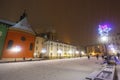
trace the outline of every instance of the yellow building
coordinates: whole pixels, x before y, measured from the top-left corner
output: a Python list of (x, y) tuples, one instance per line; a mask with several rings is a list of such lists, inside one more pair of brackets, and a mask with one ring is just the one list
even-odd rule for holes
[(99, 55), (101, 55), (105, 53), (105, 46), (101, 44), (98, 44), (94, 45), (87, 45), (86, 48), (87, 54), (90, 55), (94, 56), (98, 54)]

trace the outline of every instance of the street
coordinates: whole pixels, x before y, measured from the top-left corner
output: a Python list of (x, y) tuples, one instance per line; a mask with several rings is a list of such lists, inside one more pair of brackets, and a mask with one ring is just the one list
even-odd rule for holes
[(0, 80), (81, 80), (85, 78), (85, 77), (91, 73), (96, 70), (99, 70), (101, 67), (100, 63), (102, 62), (101, 58), (98, 60), (94, 57), (89, 60), (88, 59), (87, 57), (82, 57), (80, 58), (63, 59), (49, 60), (35, 61), (27, 62), (23, 62), (7, 63), (1, 63), (0, 66)]

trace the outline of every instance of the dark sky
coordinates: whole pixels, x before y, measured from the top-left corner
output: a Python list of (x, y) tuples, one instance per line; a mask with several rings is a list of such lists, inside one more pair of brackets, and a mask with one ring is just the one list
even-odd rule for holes
[(64, 41), (67, 42), (77, 43), (82, 45), (83, 44), (88, 44), (95, 43), (97, 39), (98, 31), (97, 33), (98, 25), (101, 24), (109, 24), (112, 28), (112, 32), (120, 32), (120, 0), (0, 0), (0, 18), (3, 19), (12, 21), (16, 22), (15, 21), (19, 20), (19, 17), (23, 12), (25, 8), (28, 15), (28, 21), (37, 32), (42, 32), (42, 31), (50, 26), (51, 26), (56, 30), (59, 39)]

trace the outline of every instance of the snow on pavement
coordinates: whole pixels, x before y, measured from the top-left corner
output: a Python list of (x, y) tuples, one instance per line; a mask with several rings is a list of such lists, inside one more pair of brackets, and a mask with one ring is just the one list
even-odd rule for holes
[(91, 73), (92, 72), (101, 68), (100, 62), (102, 61), (101, 59), (97, 60), (96, 58), (92, 58), (89, 60), (88, 61), (87, 57), (81, 57), (83, 58), (79, 58), (63, 59), (50, 60), (38, 61), (25, 62), (11, 63), (4, 63), (0, 64), (0, 80), (81, 80)]

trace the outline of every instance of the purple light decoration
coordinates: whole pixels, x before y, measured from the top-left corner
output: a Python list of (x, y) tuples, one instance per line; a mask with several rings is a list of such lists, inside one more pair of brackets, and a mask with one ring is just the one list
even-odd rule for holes
[(99, 25), (98, 31), (99, 31), (100, 36), (108, 36), (108, 32), (112, 29), (107, 26), (109, 25)]

